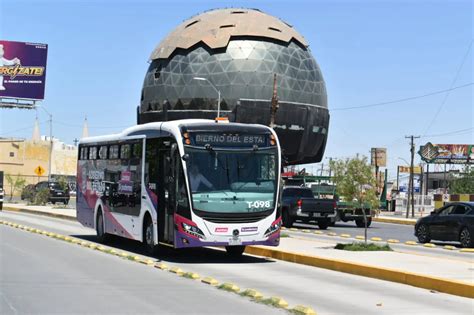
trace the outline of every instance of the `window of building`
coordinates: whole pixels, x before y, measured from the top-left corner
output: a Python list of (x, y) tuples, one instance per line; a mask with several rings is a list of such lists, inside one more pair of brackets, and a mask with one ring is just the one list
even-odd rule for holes
[(10, 152), (9, 156), (12, 157), (16, 156), (15, 155), (14, 152)]

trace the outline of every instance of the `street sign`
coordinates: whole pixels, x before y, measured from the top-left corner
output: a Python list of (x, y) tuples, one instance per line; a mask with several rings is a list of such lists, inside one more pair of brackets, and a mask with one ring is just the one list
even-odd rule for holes
[(381, 167), (386, 167), (386, 156), (387, 158), (386, 148), (371, 148), (371, 164), (372, 166)]
[(45, 172), (45, 171), (41, 166), (37, 166), (34, 170), (35, 174), (38, 176), (42, 176)]

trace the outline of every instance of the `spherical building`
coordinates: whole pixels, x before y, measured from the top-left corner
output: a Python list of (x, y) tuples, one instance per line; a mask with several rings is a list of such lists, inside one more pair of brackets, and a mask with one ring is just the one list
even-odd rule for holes
[(151, 54), (150, 65), (145, 77), (138, 114), (138, 123), (189, 118), (216, 118), (220, 98), (220, 115), (229, 117), (230, 121), (269, 125), (271, 117), (271, 101), (274, 90), (274, 76), (276, 73), (276, 85), (279, 107), (276, 113), (274, 129), (278, 133), (288, 164), (319, 162), (322, 158), (326, 142), (329, 119), (325, 83), (318, 65), (309, 50), (306, 40), (288, 24), (274, 17), (254, 9), (220, 9), (206, 12), (191, 18), (180, 25), (165, 38)]

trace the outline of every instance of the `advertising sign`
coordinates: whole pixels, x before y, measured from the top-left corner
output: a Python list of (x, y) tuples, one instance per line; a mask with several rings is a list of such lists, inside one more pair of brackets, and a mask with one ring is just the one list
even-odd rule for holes
[(425, 145), (420, 147), (420, 149), (418, 152), (421, 157), (425, 162), (437, 164), (474, 164), (474, 145), (460, 144), (433, 144), (429, 142)]
[(253, 135), (247, 134), (243, 135), (231, 134), (202, 133), (201, 133), (197, 133), (192, 135), (194, 139), (194, 144), (196, 145), (203, 146), (207, 144), (215, 146), (250, 146), (250, 147), (254, 145), (265, 146), (267, 145), (267, 141), (268, 136), (264, 135)]
[(386, 167), (386, 148), (371, 148), (371, 165), (374, 166), (382, 167)]
[(44, 99), (45, 82), (46, 74), (47, 51), (48, 47), (46, 44), (29, 43), (0, 40), (0, 98), (11, 98), (40, 100)]
[[(398, 166), (400, 174), (401, 173), (410, 173), (410, 166)], [(419, 166), (414, 166), (413, 169), (413, 173), (416, 174), (421, 174), (421, 167)]]

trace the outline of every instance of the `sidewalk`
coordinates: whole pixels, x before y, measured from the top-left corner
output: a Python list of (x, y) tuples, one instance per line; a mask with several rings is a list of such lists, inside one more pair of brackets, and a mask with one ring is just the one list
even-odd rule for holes
[[(388, 211), (382, 211), (377, 215), (373, 217), (373, 221), (376, 222), (392, 223), (397, 224), (411, 225), (415, 225), (416, 221), (421, 217), (422, 217), (419, 213), (415, 213), (415, 217), (411, 217), (411, 214), (407, 219), (406, 216), (402, 214), (398, 214), (394, 212)], [(423, 217), (430, 214), (428, 213), (424, 213)]]
[(3, 209), (9, 211), (19, 211), (27, 213), (43, 215), (65, 219), (76, 220), (76, 210), (71, 208), (66, 208), (58, 206), (46, 206), (28, 205), (24, 203), (4, 203)]
[[(335, 244), (295, 238), (281, 238), (280, 247), (252, 246), (246, 249), (247, 253), (323, 268), (375, 278), (402, 283), (462, 296), (474, 297), (474, 254), (471, 262), (413, 254), (394, 252), (353, 252), (332, 249)], [(24, 204), (4, 204), (4, 210), (17, 211), (62, 218), (76, 221), (76, 210), (47, 206), (28, 206)], [(402, 218), (385, 213), (376, 219), (395, 219), (412, 225), (417, 220)]]

